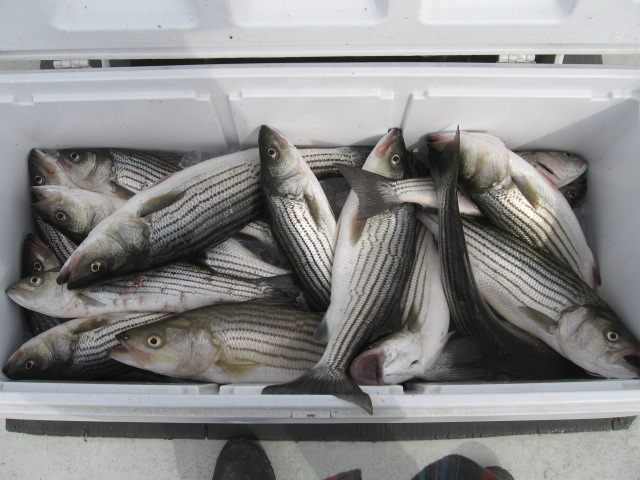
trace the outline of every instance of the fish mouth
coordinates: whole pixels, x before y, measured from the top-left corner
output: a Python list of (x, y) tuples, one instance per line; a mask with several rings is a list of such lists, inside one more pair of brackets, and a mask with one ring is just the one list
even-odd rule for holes
[(356, 361), (352, 362), (350, 369), (351, 376), (361, 383), (372, 385), (380, 385), (382, 381), (382, 373), (381, 368), (383, 361), (378, 353), (374, 352), (365, 352), (359, 356)]
[(2, 369), (2, 373), (7, 377), (11, 378), (11, 374), (14, 366), (18, 364), (24, 359), (25, 355), (22, 350), (18, 349), (8, 358), (4, 365)]
[(275, 129), (266, 125), (262, 125), (260, 129), (259, 135), (260, 143), (267, 142), (268, 144), (272, 143), (276, 143), (279, 147), (284, 149), (290, 145), (290, 143), (285, 136)]
[(18, 285), (15, 285), (10, 287), (5, 290), (5, 294), (15, 303), (25, 308), (29, 308), (27, 298), (25, 298), (25, 294), (29, 293), (29, 291)]
[(144, 368), (150, 361), (150, 355), (135, 348), (129, 342), (129, 336), (124, 332), (115, 335), (115, 339), (121, 344), (109, 350), (108, 356), (112, 359), (131, 366)]
[(33, 164), (49, 174), (54, 174), (57, 170), (57, 156), (50, 151), (35, 148), (30, 151), (29, 157)]
[(629, 364), (640, 374), (640, 352), (637, 352), (623, 356), (624, 360)]
[(67, 284), (68, 289), (82, 288), (90, 283), (90, 276), (86, 275), (81, 275), (80, 271), (85, 261), (86, 255), (81, 251), (75, 250), (61, 269), (55, 281), (60, 285)]
[(395, 127), (390, 129), (389, 129), (388, 133), (380, 139), (371, 153), (377, 155), (382, 155), (398, 142), (402, 134), (401, 129)]
[(38, 201), (38, 204), (49, 204), (62, 199), (62, 194), (58, 191), (52, 190), (50, 186), (31, 186), (31, 192), (35, 197)]

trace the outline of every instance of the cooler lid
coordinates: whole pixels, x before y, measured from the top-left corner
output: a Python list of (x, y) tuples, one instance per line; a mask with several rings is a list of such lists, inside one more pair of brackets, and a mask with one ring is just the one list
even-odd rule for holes
[(640, 2), (636, 0), (618, 0), (610, 2), (598, 0), (72, 0), (35, 0), (2, 3), (0, 10), (0, 58), (29, 59), (50, 59), (211, 58), (377, 56), (503, 54), (565, 54), (640, 53)]

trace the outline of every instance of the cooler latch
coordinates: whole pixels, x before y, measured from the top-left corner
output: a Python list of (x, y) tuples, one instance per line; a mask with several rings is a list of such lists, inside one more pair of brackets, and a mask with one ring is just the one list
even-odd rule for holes
[(535, 54), (501, 54), (499, 56), (498, 63), (535, 63)]
[(77, 69), (100, 68), (105, 68), (110, 66), (110, 62), (106, 60), (72, 59), (68, 59), (64, 60), (44, 60), (40, 62), (40, 70), (55, 69)]

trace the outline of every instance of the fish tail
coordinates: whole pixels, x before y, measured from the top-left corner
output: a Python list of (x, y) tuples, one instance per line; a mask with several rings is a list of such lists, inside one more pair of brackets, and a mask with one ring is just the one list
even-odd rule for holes
[(336, 165), (339, 170), (354, 191), (358, 195), (359, 205), (357, 215), (357, 219), (365, 219), (374, 216), (402, 203), (390, 186), (390, 180), (385, 177), (362, 169), (340, 165)]
[(308, 304), (303, 292), (295, 282), (293, 276), (288, 274), (266, 278), (262, 282), (266, 284), (265, 295), (271, 300), (278, 303), (284, 303), (303, 308), (308, 308)]
[(371, 398), (344, 372), (328, 365), (319, 364), (294, 381), (278, 385), (273, 385), (265, 387), (262, 392), (264, 394), (296, 394), (300, 395), (305, 394), (316, 395), (321, 394), (328, 395), (332, 395), (358, 406), (371, 415), (373, 412)]

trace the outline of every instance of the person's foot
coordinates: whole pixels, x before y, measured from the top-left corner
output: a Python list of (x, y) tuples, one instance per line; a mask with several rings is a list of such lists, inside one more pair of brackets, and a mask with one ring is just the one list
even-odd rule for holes
[(489, 467), (485, 469), (475, 462), (468, 458), (460, 455), (453, 454), (446, 456), (439, 460), (427, 466), (411, 480), (514, 480), (512, 476), (505, 470), (499, 467)]
[(275, 480), (275, 475), (270, 462), (264, 451), (257, 441), (246, 439), (234, 439), (227, 442), (221, 452), (216, 462), (212, 480)]
[(487, 469), (486, 470), (492, 473), (497, 479), (498, 480), (514, 480), (514, 477), (506, 470), (501, 467), (497, 466), (489, 466), (485, 468)]
[(361, 470), (357, 469), (353, 470), (352, 470), (345, 472), (326, 478), (325, 480), (361, 480)]

